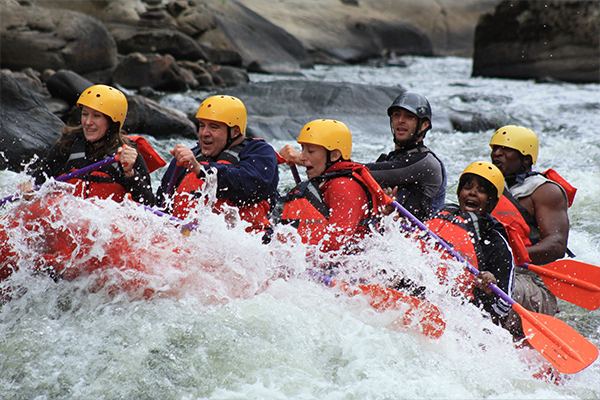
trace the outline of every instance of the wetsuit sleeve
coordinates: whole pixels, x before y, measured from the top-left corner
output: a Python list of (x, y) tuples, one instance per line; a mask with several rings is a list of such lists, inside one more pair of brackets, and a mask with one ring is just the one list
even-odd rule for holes
[(121, 167), (119, 171), (121, 175), (118, 182), (125, 188), (127, 192), (131, 194), (132, 199), (137, 202), (150, 206), (155, 205), (155, 197), (152, 190), (150, 174), (144, 159), (142, 155), (138, 153), (133, 169), (137, 172), (133, 176), (129, 178), (124, 175)]
[(366, 164), (372, 176), (383, 188), (388, 187), (392, 188), (398, 186), (398, 202), (406, 208), (420, 220), (427, 220), (433, 212), (432, 202), (444, 184), (444, 173), (441, 163), (435, 156), (428, 152), (398, 156), (394, 161), (389, 161)]
[(421, 153), (425, 156), (421, 158), (412, 157), (408, 160), (378, 162), (374, 163), (365, 164), (376, 181), (383, 187), (405, 186), (411, 184), (415, 184), (419, 185), (426, 196), (433, 198), (439, 190), (443, 181), (443, 174), (441, 164), (434, 156), (429, 153)]
[(347, 239), (356, 234), (361, 221), (368, 215), (368, 203), (366, 194), (360, 184), (349, 178), (338, 178), (331, 181), (323, 195), (324, 201), (329, 208), (329, 219), (326, 229), (328, 236), (322, 243), (322, 251), (338, 250), (346, 243)]
[[(495, 275), (497, 282), (497, 286), (511, 297), (512, 291), (514, 272), (514, 266), (512, 253), (509, 245), (505, 238), (496, 230), (490, 229), (487, 235), (483, 236), (481, 240), (482, 247), (483, 259), (479, 266), (481, 271), (488, 271)], [(511, 307), (494, 293), (488, 295), (476, 288), (473, 292), (475, 299), (483, 305), (484, 309), (490, 313), (495, 321), (506, 316)]]
[(252, 140), (247, 144), (239, 155), (240, 159), (236, 165), (211, 162), (206, 169), (213, 168), (217, 169), (217, 180), (218, 184), (217, 197), (227, 199), (237, 206), (247, 205), (265, 200), (274, 200), (277, 196), (277, 186), (279, 181), (276, 152), (268, 143), (258, 140)]

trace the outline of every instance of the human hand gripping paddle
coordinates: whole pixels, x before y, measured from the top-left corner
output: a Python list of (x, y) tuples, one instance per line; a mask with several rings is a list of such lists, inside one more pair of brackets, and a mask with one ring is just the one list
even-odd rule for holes
[[(597, 359), (599, 351), (594, 345), (564, 322), (550, 316), (528, 311), (510, 297), (495, 284), (487, 286), (497, 295), (507, 302), (521, 318), (524, 331), (528, 342), (534, 348), (560, 372), (570, 374), (578, 372), (589, 366)], [(451, 255), (464, 264), (473, 275), (477, 276), (480, 272), (467, 261), (447, 243), (428, 228), (395, 200), (393, 204), (399, 212), (434, 239)]]
[[(119, 154), (105, 159), (96, 163), (87, 166), (77, 170), (55, 178), (53, 178), (57, 181), (64, 182), (76, 178), (94, 171), (99, 169), (103, 167), (119, 161)], [(16, 194), (4, 198), (0, 200), (0, 206), (4, 205), (5, 203), (14, 201), (21, 198), (22, 194)], [(38, 185), (33, 188), (33, 190), (38, 190), (42, 185)]]
[[(529, 270), (539, 275), (552, 293), (559, 298), (589, 310), (594, 310), (600, 308), (600, 267), (574, 260), (558, 260), (542, 266), (525, 263), (519, 266)], [(401, 227), (407, 231), (412, 231), (416, 228), (402, 223)]]

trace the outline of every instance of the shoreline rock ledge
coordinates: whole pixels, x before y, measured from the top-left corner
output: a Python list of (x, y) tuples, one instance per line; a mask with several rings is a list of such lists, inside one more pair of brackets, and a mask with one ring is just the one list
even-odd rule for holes
[(539, 81), (563, 81), (575, 83), (600, 83), (600, 2), (596, 0), (586, 1), (505, 1), (499, 3), (493, 13), (482, 16), (475, 31), (474, 51), (472, 75), (490, 77), (518, 79), (535, 79)]

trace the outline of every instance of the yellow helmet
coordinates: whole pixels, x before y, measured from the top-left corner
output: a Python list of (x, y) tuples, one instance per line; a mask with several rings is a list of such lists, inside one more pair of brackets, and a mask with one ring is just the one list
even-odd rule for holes
[(493, 164), (488, 162), (482, 161), (472, 163), (466, 167), (460, 177), (461, 179), (463, 175), (468, 173), (480, 176), (490, 182), (497, 190), (497, 197), (500, 198), (504, 190), (504, 177), (501, 171)]
[(225, 95), (217, 95), (208, 98), (201, 103), (197, 112), (196, 117), (198, 119), (206, 119), (224, 123), (230, 127), (239, 126), (242, 135), (245, 135), (247, 120), (247, 111), (242, 101), (236, 97)]
[(77, 102), (77, 106), (87, 106), (108, 116), (115, 122), (120, 124), (119, 129), (122, 128), (125, 120), (128, 108), (128, 103), (124, 94), (119, 90), (110, 86), (100, 84), (92, 86), (85, 90), (80, 96)]
[(497, 130), (493, 135), (490, 141), (490, 148), (496, 145), (506, 147), (517, 150), (523, 155), (530, 155), (532, 158), (532, 163), (536, 164), (539, 148), (539, 143), (537, 135), (531, 130), (522, 126), (508, 125)]
[(325, 147), (328, 151), (341, 150), (343, 160), (349, 160), (351, 155), (352, 147), (352, 138), (350, 130), (343, 122), (329, 119), (312, 120), (303, 127), (296, 142), (301, 143), (315, 144)]

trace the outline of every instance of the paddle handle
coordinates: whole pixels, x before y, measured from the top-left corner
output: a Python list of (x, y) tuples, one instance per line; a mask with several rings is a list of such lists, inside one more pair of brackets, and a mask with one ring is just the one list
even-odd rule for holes
[(119, 155), (117, 155), (110, 157), (98, 162), (82, 168), (77, 170), (55, 178), (56, 181), (62, 181), (62, 182), (70, 180), (94, 171), (103, 167), (119, 161)]
[(167, 196), (171, 196), (174, 192), (176, 183), (180, 174), (182, 167), (177, 162), (171, 176), (166, 190), (166, 194)]
[(290, 167), (293, 177), (296, 183), (297, 184), (301, 183), (301, 179), (296, 165), (294, 164), (290, 166)]

